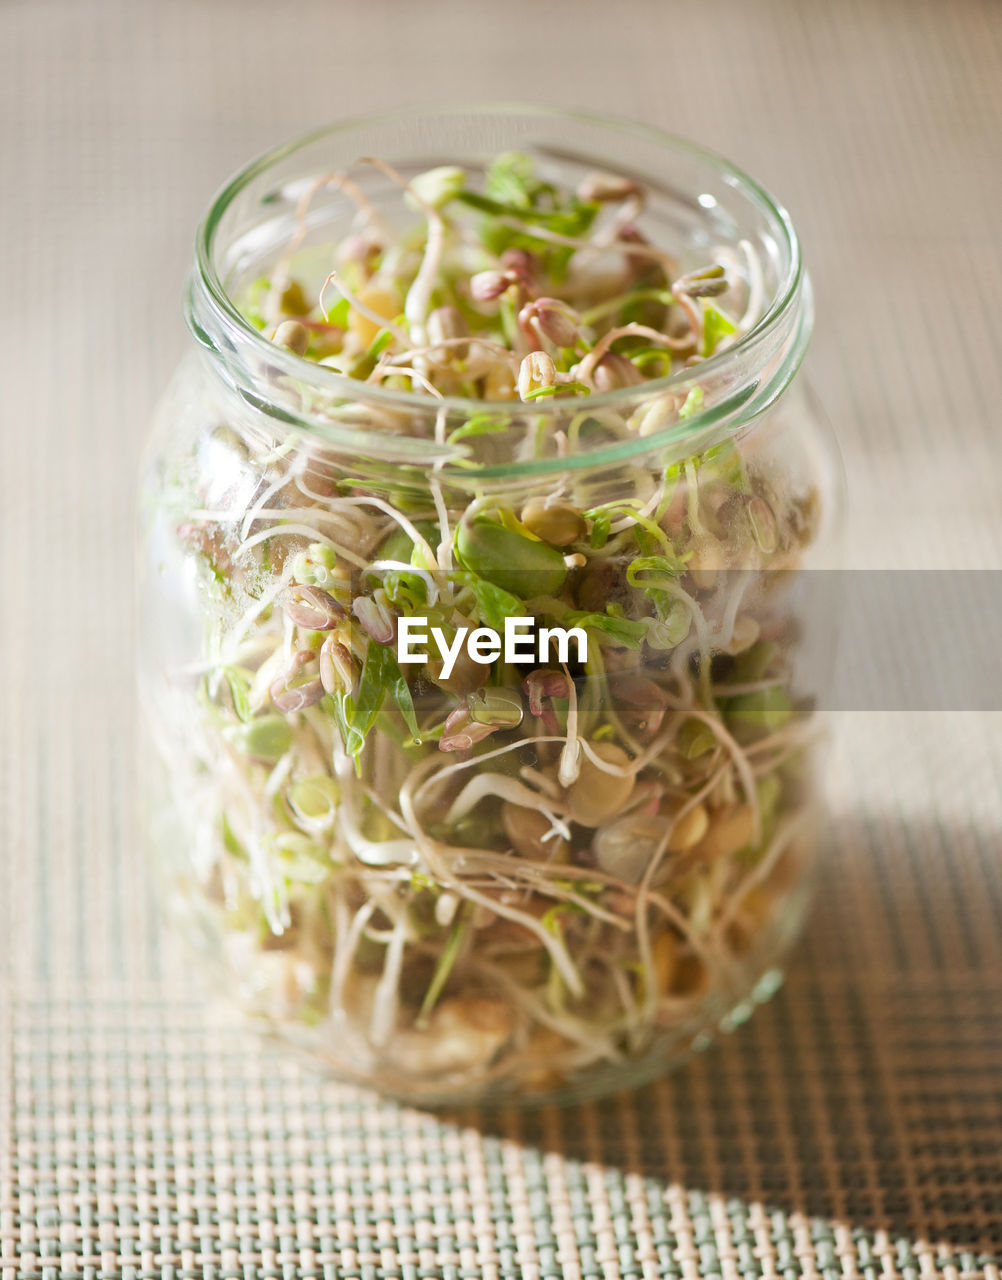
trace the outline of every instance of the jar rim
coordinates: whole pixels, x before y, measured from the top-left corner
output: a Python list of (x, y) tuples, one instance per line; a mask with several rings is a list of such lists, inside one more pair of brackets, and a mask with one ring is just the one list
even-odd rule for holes
[[(302, 377), (305, 366), (321, 386), (350, 400), (359, 398), (359, 381), (332, 368), (314, 363), (276, 346), (243, 316), (221, 281), (214, 260), (215, 237), (221, 221), (234, 199), (255, 179), (280, 162), (325, 139), (373, 126), (451, 116), (512, 116), (569, 121), (624, 133), (683, 153), (710, 166), (771, 221), (772, 229), (780, 233), (788, 265), (759, 319), (729, 347), (699, 363), (700, 376), (714, 372), (757, 345), (780, 324), (798, 295), (804, 274), (800, 241), (788, 211), (768, 190), (735, 165), (712, 150), (654, 126), (616, 116), (535, 104), (486, 103), (469, 105), (455, 104), (402, 109), (347, 118), (275, 146), (245, 165), (217, 192), (196, 234), (196, 269), (214, 317), (286, 374)], [(588, 408), (612, 409), (638, 400), (638, 396), (654, 398), (676, 388), (692, 376), (692, 370), (680, 370), (635, 386), (619, 388), (588, 396)], [(429, 395), (365, 383), (365, 400), (390, 409), (430, 411)], [(431, 402), (437, 411), (467, 415), (511, 411), (511, 403), (445, 395)], [(544, 418), (567, 413), (567, 402), (555, 398), (532, 405), (533, 414)], [(695, 413), (686, 421), (690, 430), (707, 423), (710, 409)], [(649, 445), (657, 439), (654, 435), (645, 438)]]

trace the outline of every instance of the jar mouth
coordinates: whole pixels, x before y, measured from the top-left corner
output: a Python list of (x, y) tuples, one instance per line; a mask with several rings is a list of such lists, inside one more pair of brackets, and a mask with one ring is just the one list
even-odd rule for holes
[[(359, 400), (391, 410), (427, 413), (432, 409), (458, 415), (512, 412), (512, 402), (453, 396), (437, 397), (365, 383), (276, 346), (242, 314), (224, 283), (218, 267), (218, 236), (224, 219), (236, 200), (255, 182), (310, 148), (368, 130), (398, 125), (429, 141), (429, 149), (435, 149), (434, 122), (501, 119), (572, 125), (648, 145), (669, 160), (673, 154), (703, 166), (766, 221), (782, 267), (757, 320), (729, 346), (695, 365), (636, 385), (591, 394), (578, 407), (613, 410), (671, 392), (741, 362), (754, 363), (754, 353), (767, 349), (777, 330), (793, 326), (791, 317), (805, 282), (800, 243), (791, 218), (784, 206), (745, 172), (711, 150), (653, 126), (618, 117), (536, 105), (486, 103), (472, 106), (450, 105), (359, 116), (311, 132), (266, 151), (234, 175), (218, 192), (197, 232), (193, 291), (207, 311), (196, 322), (189, 303), (189, 325), (200, 344), (218, 352), (217, 336), (206, 333), (206, 319), (230, 350), (239, 350), (293, 379), (305, 381), (346, 401)], [(733, 396), (693, 414), (684, 423), (686, 436), (721, 419), (750, 397)], [(791, 358), (784, 362), (781, 391), (798, 368), (810, 331), (810, 317), (802, 317)], [(555, 398), (532, 403), (532, 415), (544, 421), (567, 415), (569, 401)], [(608, 167), (615, 163), (583, 152), (573, 156), (576, 162)], [(645, 450), (659, 443), (662, 431), (638, 440)], [(437, 163), (464, 163), (462, 154), (438, 159)], [(774, 377), (769, 403), (776, 398)]]

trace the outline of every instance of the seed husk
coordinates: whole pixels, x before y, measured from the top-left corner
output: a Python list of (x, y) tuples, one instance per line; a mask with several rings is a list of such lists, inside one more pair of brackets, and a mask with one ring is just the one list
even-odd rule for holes
[(329, 631), (347, 616), (344, 608), (326, 591), (318, 586), (297, 584), (287, 589), (282, 602), (285, 613), (296, 625), (314, 631)]

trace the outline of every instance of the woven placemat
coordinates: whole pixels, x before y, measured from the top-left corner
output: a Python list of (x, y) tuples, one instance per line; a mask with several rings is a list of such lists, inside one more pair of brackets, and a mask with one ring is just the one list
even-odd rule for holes
[[(134, 766), (130, 556), (134, 478), (149, 408), (184, 345), (178, 298), (194, 226), (220, 179), (263, 146), (340, 115), (420, 100), (545, 99), (646, 118), (719, 148), (774, 187), (792, 208), (814, 273), (819, 319), (810, 368), (845, 448), (853, 501), (848, 550), (854, 567), (998, 569), (1002, 562), (998, 437), (1002, 384), (997, 312), (1002, 290), (1002, 20), (995, 2), (726, 0), (686, 8), (643, 1), (401, 5), (393, 0), (300, 0), (295, 9), (229, 0), (138, 6), (123, 0), (9, 0), (0, 7), (0, 259), (7, 320), (0, 371), (0, 1280), (82, 1277), (388, 1280), (490, 1277), (1000, 1277), (1002, 1223), (1002, 716), (965, 712), (838, 715), (830, 767), (829, 851), (818, 905), (783, 990), (747, 1024), (665, 1081), (596, 1104), (532, 1114), (426, 1115), (318, 1077), (224, 1020), (160, 931), (141, 846)], [(951, 657), (930, 653), (928, 680)]]

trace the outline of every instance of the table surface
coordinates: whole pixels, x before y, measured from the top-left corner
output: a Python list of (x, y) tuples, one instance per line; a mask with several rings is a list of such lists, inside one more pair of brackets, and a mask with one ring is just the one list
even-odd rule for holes
[(1002, 1235), (1002, 722), (975, 710), (843, 714), (830, 770), (830, 849), (820, 903), (782, 993), (741, 1030), (663, 1082), (600, 1104), (529, 1114), (427, 1116), (316, 1077), (219, 1022), (160, 933), (139, 840), (134, 771), (130, 560), (133, 483), (149, 410), (185, 343), (178, 298), (195, 225), (219, 181), (254, 152), (327, 119), (416, 102), (527, 98), (615, 112), (668, 127), (724, 152), (781, 194), (801, 229), (816, 286), (818, 320), (809, 369), (843, 441), (852, 492), (851, 563), (853, 567), (998, 569), (1002, 563), (999, 449), (1002, 150), (1002, 9), (992, 3), (709, 0), (690, 7), (635, 0), (496, 4), (225, 0), (159, 5), (9, 0), (0, 7), (0, 263), (7, 320), (0, 356), (0, 552), (5, 584), (0, 631), (0, 1277), (395, 1277), (999, 1276)]

